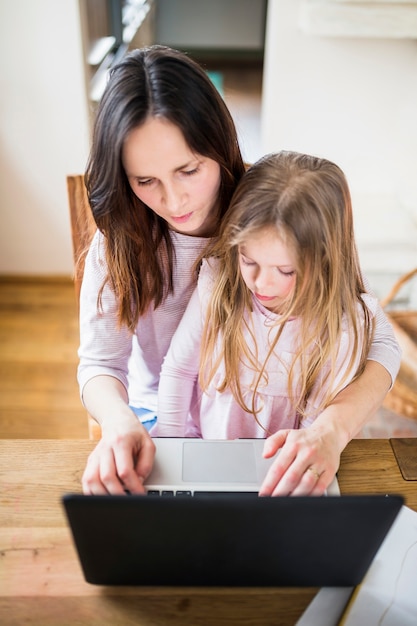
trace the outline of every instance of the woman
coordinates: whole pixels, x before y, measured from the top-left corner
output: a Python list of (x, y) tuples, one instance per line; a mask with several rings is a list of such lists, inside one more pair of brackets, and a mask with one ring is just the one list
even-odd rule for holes
[[(83, 477), (84, 493), (142, 493), (144, 480), (152, 466), (155, 447), (144, 425), (151, 426), (155, 416), (160, 369), (172, 337), (189, 301), (197, 280), (194, 262), (217, 231), (244, 168), (233, 121), (222, 99), (202, 68), (182, 53), (160, 46), (130, 52), (113, 70), (97, 112), (86, 179), (90, 203), (98, 229), (86, 259), (80, 304), (80, 362), (78, 376), (84, 406), (102, 427), (102, 438), (90, 456)], [(341, 393), (325, 410), (348, 422), (352, 412), (366, 421), (380, 405), (398, 371), (400, 356), (391, 328), (385, 317), (381, 315), (364, 374)], [(309, 438), (305, 434), (287, 437), (280, 456), (283, 469), (294, 466), (291, 481), (298, 484), (304, 459), (323, 459), (335, 446), (336, 433), (331, 430), (317, 432)]]

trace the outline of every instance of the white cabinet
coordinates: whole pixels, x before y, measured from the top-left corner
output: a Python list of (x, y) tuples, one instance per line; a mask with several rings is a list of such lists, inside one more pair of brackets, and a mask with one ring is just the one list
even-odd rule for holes
[(156, 40), (160, 43), (183, 49), (213, 51), (218, 50), (230, 53), (234, 51), (258, 53), (263, 53), (267, 0), (157, 0), (156, 21)]

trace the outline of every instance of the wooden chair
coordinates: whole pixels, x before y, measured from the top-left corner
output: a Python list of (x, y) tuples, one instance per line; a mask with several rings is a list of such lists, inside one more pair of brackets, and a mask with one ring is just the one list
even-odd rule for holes
[[(83, 177), (82, 175), (71, 175), (67, 177), (67, 186), (71, 224), (74, 267), (74, 281), (77, 303), (79, 304), (80, 292), (84, 269), (85, 254), (89, 244), (96, 230), (96, 226), (91, 212)], [(101, 438), (101, 428), (94, 418), (87, 413), (89, 438), (97, 440)]]

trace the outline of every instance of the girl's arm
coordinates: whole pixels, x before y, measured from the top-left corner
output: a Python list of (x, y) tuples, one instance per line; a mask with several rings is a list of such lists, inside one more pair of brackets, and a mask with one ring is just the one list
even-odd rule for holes
[(400, 365), (401, 353), (392, 328), (378, 304), (375, 320), (376, 325), (373, 342), (365, 369), (361, 376), (341, 391), (332, 402), (308, 428), (300, 430), (280, 430), (266, 440), (264, 452), (266, 457), (270, 457), (280, 450), (276, 460), (270, 469), (261, 488), (261, 495), (322, 494), (330, 484), (339, 466), (341, 453), (347, 444), (373, 415), (380, 406), (394, 381)]
[(193, 392), (198, 376), (202, 328), (202, 316), (198, 290), (196, 289), (188, 305), (184, 315), (174, 335), (169, 349), (162, 366), (158, 394), (158, 417), (156, 426), (152, 431), (152, 436), (173, 436), (182, 437), (186, 436), (186, 423), (189, 412), (198, 407), (192, 407), (193, 397)]

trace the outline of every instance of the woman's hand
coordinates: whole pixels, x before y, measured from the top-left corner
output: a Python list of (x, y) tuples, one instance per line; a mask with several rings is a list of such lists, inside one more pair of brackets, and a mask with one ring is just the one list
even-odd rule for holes
[(270, 458), (280, 451), (269, 470), (260, 489), (260, 495), (322, 495), (333, 480), (339, 466), (341, 453), (347, 444), (373, 415), (382, 402), (391, 384), (391, 377), (387, 370), (377, 362), (369, 360), (361, 376), (342, 390), (333, 401), (308, 428), (297, 430), (281, 430), (266, 439), (264, 449), (264, 458)]
[(120, 425), (117, 429), (103, 430), (101, 439), (89, 457), (82, 479), (83, 493), (88, 494), (108, 494), (145, 493), (143, 482), (150, 472), (152, 468), (155, 452), (155, 445), (143, 425), (132, 414), (132, 420), (127, 424)]
[(271, 458), (279, 451), (278, 455), (269, 469), (258, 494), (264, 496), (311, 495), (323, 495), (325, 491), (332, 481), (339, 467), (341, 452), (346, 444), (340, 444), (343, 437), (327, 425), (325, 428), (320, 426), (319, 419), (307, 428), (298, 430), (281, 430), (266, 439), (264, 447), (264, 458)]
[(149, 434), (128, 405), (128, 397), (126, 389), (118, 379), (105, 375), (99, 375), (89, 380), (84, 387), (83, 394), (84, 403), (89, 413), (97, 420), (101, 427), (102, 437), (96, 447), (90, 455), (82, 479), (82, 486), (85, 494), (105, 494), (144, 493), (143, 481), (149, 474), (152, 468), (155, 452), (155, 446)]

